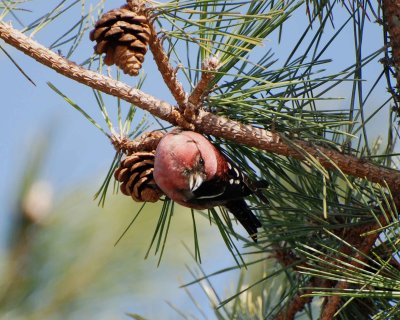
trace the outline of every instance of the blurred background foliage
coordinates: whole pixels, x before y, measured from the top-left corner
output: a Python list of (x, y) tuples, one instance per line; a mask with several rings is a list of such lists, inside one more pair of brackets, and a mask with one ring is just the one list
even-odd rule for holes
[[(139, 311), (153, 318), (176, 313), (165, 301), (183, 308), (190, 300), (178, 287), (187, 271), (185, 265), (194, 262), (189, 254), (193, 238), (191, 215), (185, 210), (176, 210), (170, 236), (161, 265), (157, 267), (158, 257), (150, 254), (148, 260), (144, 259), (161, 207), (160, 203), (147, 206), (132, 227), (114, 247), (116, 241), (142, 205), (133, 203), (129, 198), (115, 195), (109, 197), (103, 210), (99, 209), (95, 201), (90, 201), (99, 182), (83, 181), (71, 190), (55, 196), (51, 184), (41, 178), (40, 169), (46, 159), (48, 142), (46, 138), (38, 139), (25, 156), (31, 160), (26, 168), (20, 168), (21, 177), (13, 194), (17, 195), (15, 199), (10, 232), (6, 250), (2, 252), (0, 275), (0, 319), (81, 319), (86, 318), (109, 319), (120, 319), (131, 310)], [(206, 219), (200, 219), (198, 231), (206, 260), (210, 261), (222, 257), (210, 248), (222, 244), (215, 229), (210, 227)]]

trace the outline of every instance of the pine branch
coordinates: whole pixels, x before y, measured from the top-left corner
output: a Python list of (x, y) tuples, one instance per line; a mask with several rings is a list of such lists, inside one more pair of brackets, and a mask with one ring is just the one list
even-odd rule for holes
[[(307, 290), (303, 292), (298, 291), (287, 305), (286, 308), (282, 308), (275, 317), (275, 320), (294, 320), (297, 314), (303, 310), (304, 310), (306, 304), (312, 303), (313, 297), (311, 296), (305, 297), (301, 296), (304, 294), (311, 293), (311, 290)], [(300, 263), (304, 263), (301, 259), (294, 255), (292, 251), (283, 248), (276, 244), (273, 247), (274, 253), (274, 257), (283, 267), (297, 269)], [(306, 286), (325, 286), (326, 280), (319, 279), (315, 277), (311, 277)]]
[(383, 15), (390, 38), (390, 45), (392, 49), (392, 62), (396, 70), (397, 88), (397, 101), (400, 100), (399, 92), (400, 88), (400, 22), (400, 5), (399, 1), (389, 0), (382, 0)]
[(139, 151), (154, 151), (156, 148), (160, 140), (164, 135), (164, 133), (157, 131), (150, 132), (146, 132), (136, 139), (134, 140), (130, 140), (126, 137), (117, 136), (117, 135), (112, 136), (111, 141), (114, 147), (117, 152), (122, 152), (128, 155), (132, 154)]
[(152, 23), (149, 24), (151, 33), (150, 37), (149, 46), (152, 53), (153, 57), (162, 76), (165, 83), (169, 89), (171, 93), (175, 99), (181, 111), (184, 110), (187, 103), (187, 96), (184, 90), (182, 85), (176, 77), (176, 70), (174, 70), (170, 63), (167, 55), (163, 48), (161, 40), (157, 37), (157, 33)]
[[(387, 224), (387, 216), (382, 215), (378, 222), (374, 223), (371, 225), (363, 226), (354, 229), (350, 229), (348, 235), (344, 241), (359, 250), (355, 254), (351, 255), (352, 251), (351, 247), (347, 245), (343, 245), (340, 251), (343, 255), (351, 256), (352, 258), (347, 262), (352, 266), (356, 268), (366, 268), (361, 262), (366, 262), (369, 254), (379, 236), (378, 232), (369, 235), (365, 237), (361, 236), (369, 231), (378, 229)], [(328, 320), (332, 319), (339, 308), (341, 303), (341, 296), (329, 296), (321, 314), (321, 320)], [(335, 288), (339, 290), (343, 290), (349, 288), (349, 283), (344, 281), (338, 281)]]
[(137, 89), (131, 87), (124, 83), (86, 69), (58, 55), (5, 23), (0, 22), (0, 38), (17, 49), (32, 57), (37, 61), (51, 68), (67, 77), (108, 94), (118, 97), (128, 102), (132, 103), (156, 116), (177, 126), (222, 138), (284, 156), (292, 157), (303, 161), (316, 160), (325, 168), (339, 170), (344, 173), (383, 185), (387, 183), (393, 194), (398, 193), (400, 186), (400, 174), (397, 170), (381, 167), (371, 162), (321, 146), (317, 146), (305, 141), (297, 139), (288, 139), (283, 137), (278, 133), (247, 125), (201, 110), (192, 124), (187, 121), (179, 110), (166, 102), (157, 99)]
[(128, 102), (132, 103), (158, 117), (175, 125), (178, 125), (188, 129), (194, 127), (188, 123), (174, 107), (167, 103), (157, 99), (137, 89), (131, 87), (124, 83), (102, 75), (96, 72), (84, 68), (46, 48), (4, 22), (0, 22), (0, 38), (17, 49), (28, 55), (42, 64), (67, 77), (92, 88), (120, 98)]
[[(304, 310), (305, 305), (311, 303), (314, 297), (310, 296), (304, 297), (303, 294), (311, 293), (311, 290), (305, 290), (305, 291), (297, 293), (291, 301), (286, 309), (282, 309), (275, 318), (277, 320), (294, 320), (297, 314), (303, 310)], [(312, 276), (308, 283), (309, 286), (319, 286), (326, 287), (330, 281), (324, 279), (320, 279)]]
[(201, 105), (202, 98), (206, 96), (208, 91), (210, 88), (210, 82), (215, 78), (215, 73), (218, 69), (219, 65), (219, 60), (215, 57), (206, 60), (203, 64), (202, 69), (201, 79), (191, 93), (188, 99), (190, 103), (197, 107)]
[(186, 119), (190, 119), (194, 120), (197, 116), (202, 104), (202, 100), (207, 94), (210, 89), (210, 84), (212, 80), (216, 77), (214, 72), (218, 70), (219, 64), (219, 60), (215, 57), (206, 60), (203, 64), (202, 69), (201, 79), (193, 90), (188, 98), (188, 102), (187, 106), (184, 111), (184, 115)]
[[(344, 256), (350, 257), (347, 262), (355, 268), (366, 268), (362, 263), (367, 261), (369, 255), (376, 241), (379, 236), (378, 232), (369, 234), (368, 236), (362, 236), (365, 234), (388, 224), (386, 215), (381, 215), (378, 222), (371, 223), (355, 228), (345, 230), (343, 229), (336, 230), (335, 234), (346, 232), (343, 238), (344, 243), (339, 250), (340, 254), (333, 257), (320, 256), (320, 259), (336, 265), (336, 258), (343, 262)], [(306, 304), (312, 303), (313, 297), (312, 295), (313, 289), (300, 289), (288, 304), (286, 308), (281, 310), (274, 319), (279, 320), (293, 320), (297, 314), (303, 310)], [(334, 282), (334, 281), (313, 276), (301, 287), (308, 288), (314, 287), (325, 288), (330, 288), (334, 286), (336, 289), (341, 290), (348, 288), (349, 283), (342, 281)], [(327, 298), (323, 307), (321, 315), (321, 320), (328, 320), (333, 319), (333, 317), (341, 305), (341, 296), (332, 296)], [(278, 253), (276, 257), (280, 263), (286, 267), (292, 266), (294, 270), (300, 270), (302, 266), (307, 267), (307, 263), (296, 263), (296, 261), (300, 261), (299, 258), (292, 258), (288, 259), (289, 253), (275, 246), (274, 250)], [(354, 253), (352, 247), (359, 250)]]

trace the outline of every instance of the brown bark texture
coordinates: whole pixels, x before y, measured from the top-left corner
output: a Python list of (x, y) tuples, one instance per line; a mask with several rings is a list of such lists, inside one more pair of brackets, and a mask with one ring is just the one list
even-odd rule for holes
[(193, 123), (189, 123), (178, 109), (166, 102), (158, 99), (126, 84), (80, 66), (58, 55), (5, 23), (0, 22), (0, 38), (7, 43), (28, 55), (32, 58), (67, 77), (108, 94), (118, 97), (139, 107), (166, 121), (189, 130), (195, 130), (201, 133), (207, 134), (284, 156), (292, 157), (301, 160), (317, 159), (323, 167), (330, 169), (338, 169), (342, 172), (355, 177), (364, 178), (370, 181), (384, 185), (386, 182), (394, 194), (398, 192), (400, 184), (400, 173), (396, 170), (379, 166), (371, 162), (361, 159), (349, 154), (344, 154), (333, 149), (314, 145), (306, 141), (295, 139), (283, 139), (279, 133), (258, 128), (243, 124), (236, 121), (201, 110)]
[[(386, 24), (387, 30), (389, 34), (390, 38), (390, 45), (392, 49), (392, 58), (394, 66), (396, 71), (397, 89), (397, 95), (400, 91), (400, 0), (382, 0), (382, 4), (383, 14)], [(398, 95), (398, 101), (400, 99)]]
[[(366, 236), (363, 235), (371, 230), (375, 230), (390, 223), (385, 215), (381, 215), (377, 222), (371, 223), (352, 229), (346, 230), (343, 239), (343, 244), (338, 250), (340, 253), (332, 257), (320, 256), (321, 260), (334, 264), (338, 263), (336, 259), (343, 261), (343, 256), (347, 256), (350, 258), (345, 261), (351, 267), (364, 269), (366, 267), (362, 263), (368, 262), (368, 257), (379, 235), (379, 232), (372, 233)], [(308, 296), (314, 291), (311, 289), (307, 289), (298, 292), (287, 305), (287, 306), (278, 313), (275, 318), (277, 320), (294, 320), (296, 316), (299, 312), (303, 311), (306, 305), (312, 302), (314, 296)], [(326, 297), (325, 302), (322, 308), (320, 320), (329, 320), (333, 319), (335, 314), (341, 306), (341, 296)], [(335, 281), (315, 277), (311, 277), (304, 287), (326, 288), (330, 288), (334, 287), (341, 290), (348, 288), (348, 283), (343, 281)], [(277, 260), (283, 265), (287, 267), (291, 267), (295, 270), (301, 270), (303, 266), (308, 267), (307, 262), (296, 260), (296, 258), (287, 259), (288, 253), (279, 255), (282, 250), (274, 248), (278, 255)], [(352, 247), (359, 250), (353, 251)]]
[[(7, 24), (0, 21), (0, 38), (10, 45), (23, 52), (42, 64), (69, 78), (93, 88), (127, 101), (176, 126), (221, 138), (269, 152), (307, 162), (317, 162), (325, 168), (384, 185), (388, 185), (395, 199), (399, 199), (400, 183), (400, 175), (399, 171), (379, 166), (369, 161), (300, 139), (289, 139), (276, 132), (258, 128), (207, 112), (200, 108), (201, 100), (213, 78), (213, 74), (217, 69), (217, 64), (206, 66), (200, 81), (190, 95), (186, 94), (181, 83), (177, 80), (175, 71), (172, 67), (154, 28), (151, 25), (151, 39), (149, 43), (155, 61), (165, 82), (177, 103), (177, 107), (147, 94), (126, 84), (80, 66), (58, 55)], [(397, 72), (398, 90), (400, 86), (400, 2), (396, 0), (382, 0), (383, 11), (386, 18), (393, 52), (393, 59)], [(353, 230), (344, 238), (346, 242), (359, 249), (362, 254), (353, 252), (346, 246), (340, 248), (341, 253), (351, 255), (360, 261), (365, 261), (377, 238), (378, 233), (363, 237), (363, 233), (378, 228), (388, 222), (381, 221), (382, 223), (372, 224)], [(112, 142), (117, 149), (128, 154), (140, 150), (154, 150), (162, 134), (152, 133), (141, 137), (136, 141), (129, 141), (113, 137)], [(307, 291), (297, 293), (286, 309), (277, 315), (277, 319), (294, 319), (295, 315), (302, 310), (306, 304), (312, 301), (312, 297), (301, 297)], [(340, 306), (341, 297), (327, 297), (320, 319), (331, 320)], [(348, 287), (345, 282), (335, 282), (311, 278), (308, 285), (325, 287), (332, 286), (342, 289)], [(359, 263), (353, 259), (350, 264), (356, 267), (360, 267)], [(278, 259), (283, 261), (282, 264), (288, 266), (290, 260)]]

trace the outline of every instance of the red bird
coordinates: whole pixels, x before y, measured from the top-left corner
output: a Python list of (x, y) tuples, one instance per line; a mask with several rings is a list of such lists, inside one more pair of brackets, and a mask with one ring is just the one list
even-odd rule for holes
[[(163, 192), (172, 200), (186, 207), (197, 209), (207, 209), (217, 206), (225, 206), (243, 226), (255, 242), (257, 242), (257, 228), (262, 225), (244, 201), (244, 197), (257, 192), (256, 188), (251, 185), (247, 177), (242, 173), (205, 137), (195, 132), (176, 129), (164, 136), (157, 147), (155, 155), (153, 176), (156, 183)], [(265, 201), (264, 197), (258, 194), (261, 199)]]

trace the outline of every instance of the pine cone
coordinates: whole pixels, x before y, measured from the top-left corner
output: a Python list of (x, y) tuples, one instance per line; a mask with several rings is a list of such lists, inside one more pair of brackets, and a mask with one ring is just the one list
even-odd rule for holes
[(154, 157), (155, 151), (151, 152), (137, 152), (129, 156), (122, 160), (120, 165), (114, 174), (115, 179), (121, 182), (120, 189), (123, 194), (131, 196), (136, 202), (156, 202), (163, 194), (156, 184), (153, 177), (154, 165)]
[(98, 42), (94, 48), (96, 54), (106, 54), (104, 61), (107, 65), (116, 64), (125, 73), (134, 76), (138, 75), (146, 54), (151, 33), (147, 18), (146, 16), (135, 11), (130, 10), (128, 6), (126, 5), (120, 8), (112, 10), (102, 15), (100, 19), (96, 22), (95, 27), (90, 34), (90, 40)]

